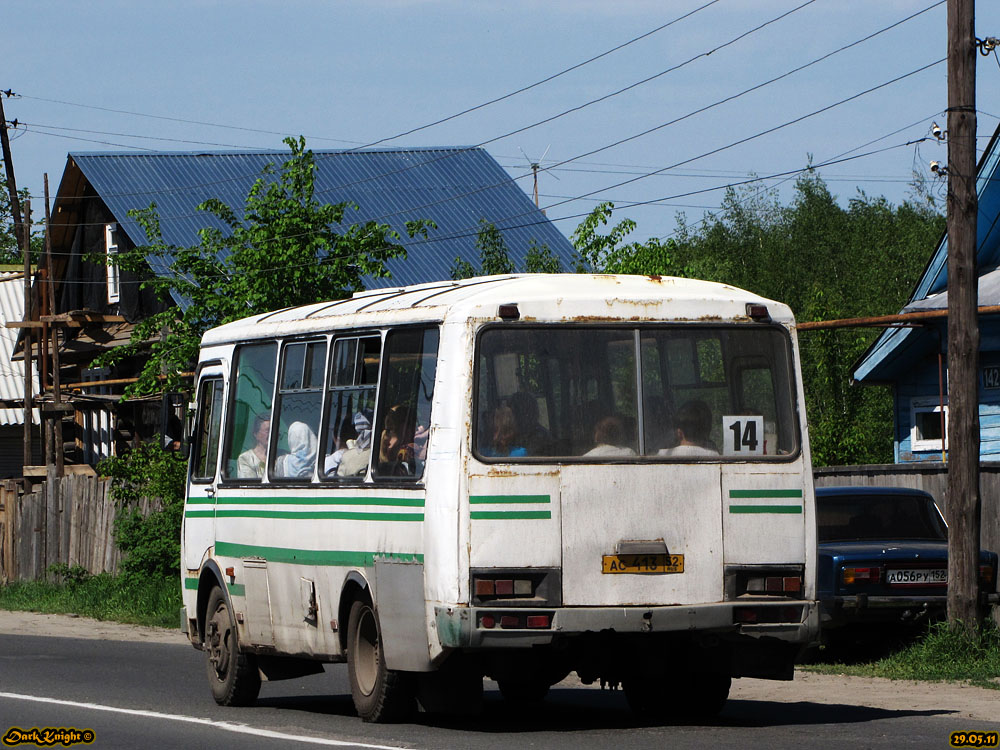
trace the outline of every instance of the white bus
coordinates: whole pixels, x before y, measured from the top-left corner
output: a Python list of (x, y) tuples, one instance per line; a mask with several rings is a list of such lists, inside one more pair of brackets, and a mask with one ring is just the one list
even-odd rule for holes
[(367, 721), (401, 720), (419, 703), (427, 710), (474, 710), (488, 676), (511, 701), (537, 700), (572, 671), (585, 683), (621, 685), (632, 708), (641, 714), (713, 715), (726, 703), (732, 676), (791, 679), (796, 654), (817, 637), (814, 495), (794, 322), (789, 307), (725, 285), (677, 278), (564, 274), (496, 276), (358, 293), (353, 298), (264, 314), (215, 328), (204, 335), (196, 377), (197, 403), (182, 544), (183, 627), (194, 647), (205, 650), (212, 693), (221, 705), (251, 705), (263, 680), (322, 672), (322, 663), (346, 661), (356, 710)]

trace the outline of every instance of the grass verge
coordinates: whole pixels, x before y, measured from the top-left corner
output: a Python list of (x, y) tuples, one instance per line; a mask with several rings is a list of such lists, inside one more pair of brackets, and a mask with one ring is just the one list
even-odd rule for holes
[(72, 614), (132, 624), (173, 628), (178, 628), (178, 612), (181, 606), (180, 586), (176, 578), (139, 579), (132, 577), (102, 574), (75, 581), (56, 582), (42, 581), (16, 581), (0, 587), (0, 609), (38, 612), (52, 614)]
[(966, 682), (977, 686), (1000, 690), (1000, 628), (990, 620), (978, 637), (971, 637), (958, 630), (953, 630), (945, 623), (935, 623), (922, 638), (900, 650), (867, 664), (811, 664), (801, 666), (805, 670), (828, 674), (841, 674), (870, 677), (879, 677), (897, 680), (948, 681)]

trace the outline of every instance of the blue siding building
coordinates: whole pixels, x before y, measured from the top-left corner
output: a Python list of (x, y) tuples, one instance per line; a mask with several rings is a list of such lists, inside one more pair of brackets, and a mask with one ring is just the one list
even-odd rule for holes
[[(948, 403), (947, 363), (947, 317), (943, 314), (910, 327), (891, 328), (884, 331), (854, 367), (853, 380), (864, 385), (891, 385), (894, 395), (894, 448), (896, 463), (942, 461), (946, 450)], [(979, 200), (977, 242), (978, 294), (980, 307), (1000, 306), (1000, 145), (997, 129), (978, 165), (977, 189)], [(1000, 313), (981, 313), (979, 317), (980, 332), (979, 381), (980, 452), (982, 461), (1000, 461)], [(948, 237), (944, 234), (903, 312), (937, 311), (944, 313), (947, 309), (947, 265)]]

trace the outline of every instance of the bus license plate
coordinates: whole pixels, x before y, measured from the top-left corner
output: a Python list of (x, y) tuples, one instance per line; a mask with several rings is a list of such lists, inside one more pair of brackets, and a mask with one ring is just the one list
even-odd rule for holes
[(609, 574), (631, 573), (636, 574), (671, 574), (684, 572), (684, 554), (626, 554), (624, 555), (603, 555), (602, 573)]
[(943, 584), (947, 583), (947, 569), (892, 569), (887, 571), (886, 581), (890, 584)]

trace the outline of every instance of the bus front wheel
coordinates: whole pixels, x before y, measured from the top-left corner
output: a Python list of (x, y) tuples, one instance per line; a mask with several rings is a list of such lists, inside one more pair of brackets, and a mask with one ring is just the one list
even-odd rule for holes
[(204, 649), (207, 655), (207, 673), (213, 696), (218, 704), (226, 706), (248, 706), (255, 702), (261, 686), (261, 681), (255, 658), (252, 654), (244, 654), (240, 649), (236, 627), (226, 598), (221, 588), (217, 586), (211, 590), (206, 613)]
[(386, 668), (380, 627), (376, 611), (368, 601), (358, 600), (353, 603), (349, 616), (347, 661), (353, 701), (359, 715), (364, 721), (384, 723), (403, 720), (410, 715), (415, 707), (413, 688), (407, 674)]

